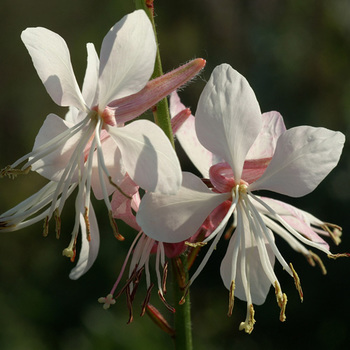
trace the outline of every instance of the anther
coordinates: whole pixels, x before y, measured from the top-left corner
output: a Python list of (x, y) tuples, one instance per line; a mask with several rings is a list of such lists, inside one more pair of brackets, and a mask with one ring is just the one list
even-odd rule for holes
[(114, 235), (119, 241), (123, 241), (125, 239), (119, 232), (118, 226), (117, 225), (113, 217), (113, 214), (111, 210), (109, 212), (109, 217), (110, 223), (112, 227)]
[(298, 275), (293, 267), (291, 263), (289, 265), (292, 271), (295, 284), (297, 290), (299, 294), (301, 301), (302, 303), (303, 301), (303, 292), (301, 286), (300, 279)]
[(326, 275), (327, 273), (327, 271), (324, 264), (323, 263), (321, 259), (318, 255), (311, 251), (309, 251), (309, 254), (305, 256), (310, 265), (314, 267), (316, 264), (317, 263), (320, 268), (323, 275)]
[(48, 236), (49, 228), (49, 218), (47, 215), (44, 220), (43, 229), (43, 236), (46, 237)]
[(22, 170), (23, 169), (17, 169), (13, 168), (9, 165), (10, 166), (7, 166), (0, 171), (0, 178), (7, 176), (11, 179), (14, 179), (16, 176), (21, 175), (25, 175), (29, 173), (31, 169), (31, 166), (28, 167)]
[(56, 238), (58, 239), (60, 238), (61, 226), (61, 219), (60, 217), (58, 207), (54, 212), (55, 226)]
[(229, 305), (228, 314), (227, 314), (230, 318), (232, 315), (234, 304), (234, 296), (235, 284), (234, 280), (232, 280), (230, 285), (229, 296)]
[(185, 240), (185, 245), (192, 247), (192, 248), (203, 247), (208, 243), (206, 242), (197, 242), (193, 243), (186, 241)]
[(285, 313), (287, 301), (287, 297), (285, 293), (282, 294), (280, 287), (277, 281), (276, 281), (274, 285), (277, 303), (280, 308), (280, 321), (283, 322), (286, 320), (286, 316)]
[(132, 198), (132, 197), (126, 194), (118, 185), (113, 182), (111, 176), (108, 177), (108, 178), (111, 185), (115, 187), (122, 195), (131, 200)]
[(89, 215), (88, 211), (88, 207), (85, 207), (85, 211), (83, 216), (84, 218), (86, 229), (86, 237), (89, 243), (91, 241), (90, 226), (89, 218), (88, 213)]
[(140, 317), (144, 316), (145, 312), (146, 312), (146, 308), (149, 302), (151, 294), (151, 292), (154, 286), (154, 284), (152, 283), (147, 290), (146, 296), (142, 305)]
[(255, 313), (252, 303), (249, 307), (249, 317), (247, 317), (246, 321), (241, 323), (239, 327), (239, 330), (243, 330), (244, 329), (246, 333), (250, 334), (253, 331), (254, 325), (256, 322), (256, 320), (254, 318)]

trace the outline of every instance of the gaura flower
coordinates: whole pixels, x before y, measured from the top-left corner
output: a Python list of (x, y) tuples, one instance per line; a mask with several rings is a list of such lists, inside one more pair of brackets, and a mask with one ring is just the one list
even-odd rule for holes
[(148, 82), (153, 70), (157, 50), (152, 26), (145, 12), (140, 10), (127, 15), (112, 27), (103, 40), (99, 60), (93, 44), (87, 44), (88, 60), (82, 91), (78, 87), (71, 64), (69, 52), (65, 41), (58, 35), (44, 28), (28, 28), (22, 34), (22, 39), (31, 56), (38, 74), (51, 98), (59, 105), (71, 107), (64, 120), (53, 114), (48, 115), (36, 138), (32, 151), (1, 171), (1, 176), (13, 177), (33, 170), (50, 180), (46, 186), (29, 198), (0, 216), (0, 230), (13, 231), (44, 219), (44, 235), (48, 233), (48, 224), (51, 217), (55, 216), (57, 236), (60, 231), (61, 213), (66, 200), (77, 187), (78, 192), (75, 200), (76, 217), (70, 244), (62, 253), (74, 260), (76, 254), (75, 249), (80, 224), (82, 232), (82, 249), (77, 267), (71, 272), (71, 278), (77, 278), (87, 271), (97, 256), (99, 241), (97, 222), (90, 203), (91, 186), (97, 199), (104, 199), (115, 234), (119, 239), (123, 239), (112, 217), (112, 210), (109, 197), (127, 175), (145, 190), (166, 193), (175, 193), (181, 184), (181, 170), (174, 150), (162, 130), (152, 122), (145, 120), (134, 121), (125, 126), (124, 124), (150, 108), (161, 99), (190, 79), (204, 66), (205, 60), (197, 59), (163, 76)]
[[(158, 242), (144, 234), (139, 225), (137, 224), (135, 214), (139, 210), (140, 200), (139, 187), (127, 174), (120, 184), (120, 191), (114, 191), (111, 203), (114, 218), (120, 219), (139, 232), (131, 245), (118, 277), (111, 290), (106, 297), (102, 297), (97, 300), (107, 309), (116, 302), (116, 300), (121, 294), (125, 292), (129, 311), (129, 324), (133, 319), (133, 301), (143, 272), (145, 272), (147, 292), (141, 310), (141, 317), (146, 312), (154, 285), (151, 279), (150, 266), (150, 259), (151, 255), (156, 255), (155, 268), (158, 291), (158, 295), (163, 303), (172, 313), (176, 310), (165, 300), (166, 288), (166, 283), (168, 267), (168, 262), (165, 258), (173, 258), (177, 257), (187, 249), (185, 242), (173, 243), (168, 243)], [(175, 134), (190, 115), (189, 109), (184, 109), (177, 114), (172, 120), (172, 131)], [(117, 293), (117, 291), (129, 261), (130, 261), (128, 276), (126, 281)]]
[[(247, 317), (240, 327), (250, 334), (255, 323), (253, 303), (258, 305), (264, 302), (271, 285), (275, 288), (277, 302), (281, 310), (280, 320), (284, 322), (287, 299), (273, 270), (275, 258), (293, 278), (302, 300), (303, 296), (299, 278), (292, 265), (287, 263), (276, 246), (272, 230), (283, 237), (292, 247), (306, 255), (310, 262), (319, 262), (301, 243), (324, 252), (331, 257), (338, 257), (330, 253), (328, 245), (317, 235), (318, 231), (310, 225), (323, 225), (310, 217), (307, 225), (307, 218), (283, 203), (260, 197), (252, 192), (258, 190), (267, 190), (294, 197), (300, 197), (312, 192), (339, 161), (345, 138), (343, 134), (326, 129), (302, 126), (286, 130), (281, 116), (276, 111), (262, 114), (254, 93), (245, 78), (228, 65), (224, 64), (215, 69), (200, 97), (195, 118), (195, 128), (198, 139), (202, 146), (222, 161), (210, 166), (209, 175), (212, 189), (208, 188), (201, 179), (189, 173), (183, 173), (183, 181), (179, 191), (174, 195), (169, 196), (148, 192), (142, 199), (137, 216), (137, 222), (148, 236), (163, 242), (178, 242), (188, 239), (199, 229), (210, 213), (224, 203), (224, 218), (202, 243), (213, 241), (197, 270), (192, 276), (190, 283), (198, 276), (218, 243), (231, 216), (236, 215), (236, 229), (231, 238), (220, 269), (222, 279), (229, 292), (229, 316), (233, 312), (234, 296), (247, 301)], [(198, 147), (192, 154), (195, 159), (203, 150)], [(210, 165), (210, 158), (206, 157), (205, 163)], [(207, 172), (204, 166), (201, 172)]]

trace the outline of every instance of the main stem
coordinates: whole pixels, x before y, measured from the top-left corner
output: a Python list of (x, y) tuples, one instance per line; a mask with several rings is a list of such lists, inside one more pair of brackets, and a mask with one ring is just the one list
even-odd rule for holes
[(181, 304), (178, 303), (183, 298), (188, 282), (188, 275), (187, 256), (183, 254), (179, 257), (172, 259), (172, 266), (173, 288), (174, 298), (176, 305), (176, 311), (174, 315), (175, 322), (175, 331), (174, 344), (176, 350), (189, 350), (193, 349), (192, 344), (192, 333), (190, 296), (190, 292), (188, 291), (185, 298), (185, 302)]
[[(192, 332), (191, 321), (190, 298), (189, 291), (187, 294), (185, 303), (180, 305), (179, 302), (182, 298), (188, 282), (188, 274), (187, 257), (183, 254), (179, 257), (172, 259), (172, 269), (173, 287), (174, 299), (176, 307), (175, 317), (175, 336), (173, 337), (176, 350), (192, 350)], [(167, 98), (163, 98), (153, 109), (153, 113), (155, 122), (165, 133), (175, 149), (174, 139), (171, 125), (171, 121)], [(152, 78), (155, 78), (163, 75), (162, 67), (154, 18), (154, 13), (153, 0), (135, 0), (136, 9), (143, 9), (150, 19), (154, 30), (156, 42), (158, 47), (157, 52), (154, 71)]]
[[(171, 120), (169, 111), (168, 102), (167, 98), (164, 98), (155, 105), (152, 110), (155, 122), (164, 132), (166, 134), (175, 149), (175, 145), (171, 125)], [(135, 4), (137, 9), (143, 9), (148, 16), (152, 24), (154, 30), (157, 49), (154, 72), (153, 71), (152, 79), (163, 75), (163, 72), (160, 55), (159, 48), (154, 19), (154, 15), (153, 0), (135, 0)]]

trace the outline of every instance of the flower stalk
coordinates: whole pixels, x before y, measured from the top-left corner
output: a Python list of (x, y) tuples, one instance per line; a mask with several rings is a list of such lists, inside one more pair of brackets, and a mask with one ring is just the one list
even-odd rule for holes
[[(171, 120), (169, 110), (168, 102), (166, 97), (159, 101), (152, 109), (153, 114), (155, 122), (165, 133), (169, 139), (175, 149), (174, 139), (171, 126)], [(157, 50), (154, 71), (152, 77), (152, 79), (156, 78), (163, 75), (163, 71), (162, 67), (160, 54), (159, 49), (159, 45), (157, 37), (157, 33), (154, 20), (154, 13), (153, 0), (135, 0), (135, 5), (136, 9), (143, 9), (148, 16), (152, 24), (154, 31), (155, 38), (158, 49)]]

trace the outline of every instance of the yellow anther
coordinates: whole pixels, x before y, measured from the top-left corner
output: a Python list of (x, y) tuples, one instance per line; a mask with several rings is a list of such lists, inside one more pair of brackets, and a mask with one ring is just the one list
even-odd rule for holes
[(110, 223), (112, 227), (114, 235), (119, 241), (123, 241), (125, 239), (119, 232), (118, 227), (113, 217), (113, 214), (111, 210), (109, 212), (109, 217)]
[(323, 275), (326, 275), (327, 273), (327, 271), (321, 259), (318, 255), (311, 251), (309, 251), (309, 254), (305, 256), (310, 265), (314, 267), (316, 264), (316, 262), (319, 266)]
[(232, 315), (234, 304), (234, 293), (235, 287), (235, 283), (232, 279), (230, 286), (229, 297), (229, 303), (228, 316), (230, 317)]
[(55, 226), (56, 238), (58, 239), (60, 238), (61, 224), (61, 219), (60, 217), (58, 207), (54, 212), (54, 217), (56, 225)]
[(298, 275), (293, 267), (294, 266), (290, 263), (289, 265), (292, 271), (295, 284), (297, 290), (299, 294), (301, 301), (302, 303), (303, 301), (303, 292), (301, 286), (300, 279)]
[(49, 216), (45, 217), (43, 227), (43, 236), (46, 237), (48, 236), (49, 228), (49, 217), (47, 217)]
[(29, 173), (31, 169), (31, 166), (28, 167), (24, 169), (17, 169), (11, 167), (11, 166), (7, 166), (1, 170), (0, 173), (0, 178), (7, 176), (11, 179), (14, 179), (16, 176), (21, 175), (25, 175)]
[(249, 313), (246, 320), (240, 324), (239, 329), (239, 330), (243, 330), (243, 328), (245, 332), (249, 334), (253, 331), (254, 325), (256, 323), (256, 319), (255, 321), (254, 316), (255, 312), (252, 303), (249, 307)]
[(185, 240), (185, 245), (189, 246), (193, 248), (202, 247), (206, 245), (208, 243), (204, 242), (197, 242), (193, 243), (186, 241)]
[(89, 216), (88, 207), (85, 207), (85, 210), (84, 215), (83, 215), (86, 227), (86, 237), (89, 242), (90, 242), (91, 238), (90, 231), (90, 227)]
[(286, 316), (285, 313), (287, 301), (287, 297), (285, 293), (282, 294), (280, 287), (277, 281), (276, 281), (274, 285), (277, 303), (280, 308), (280, 321), (283, 322), (286, 320)]

